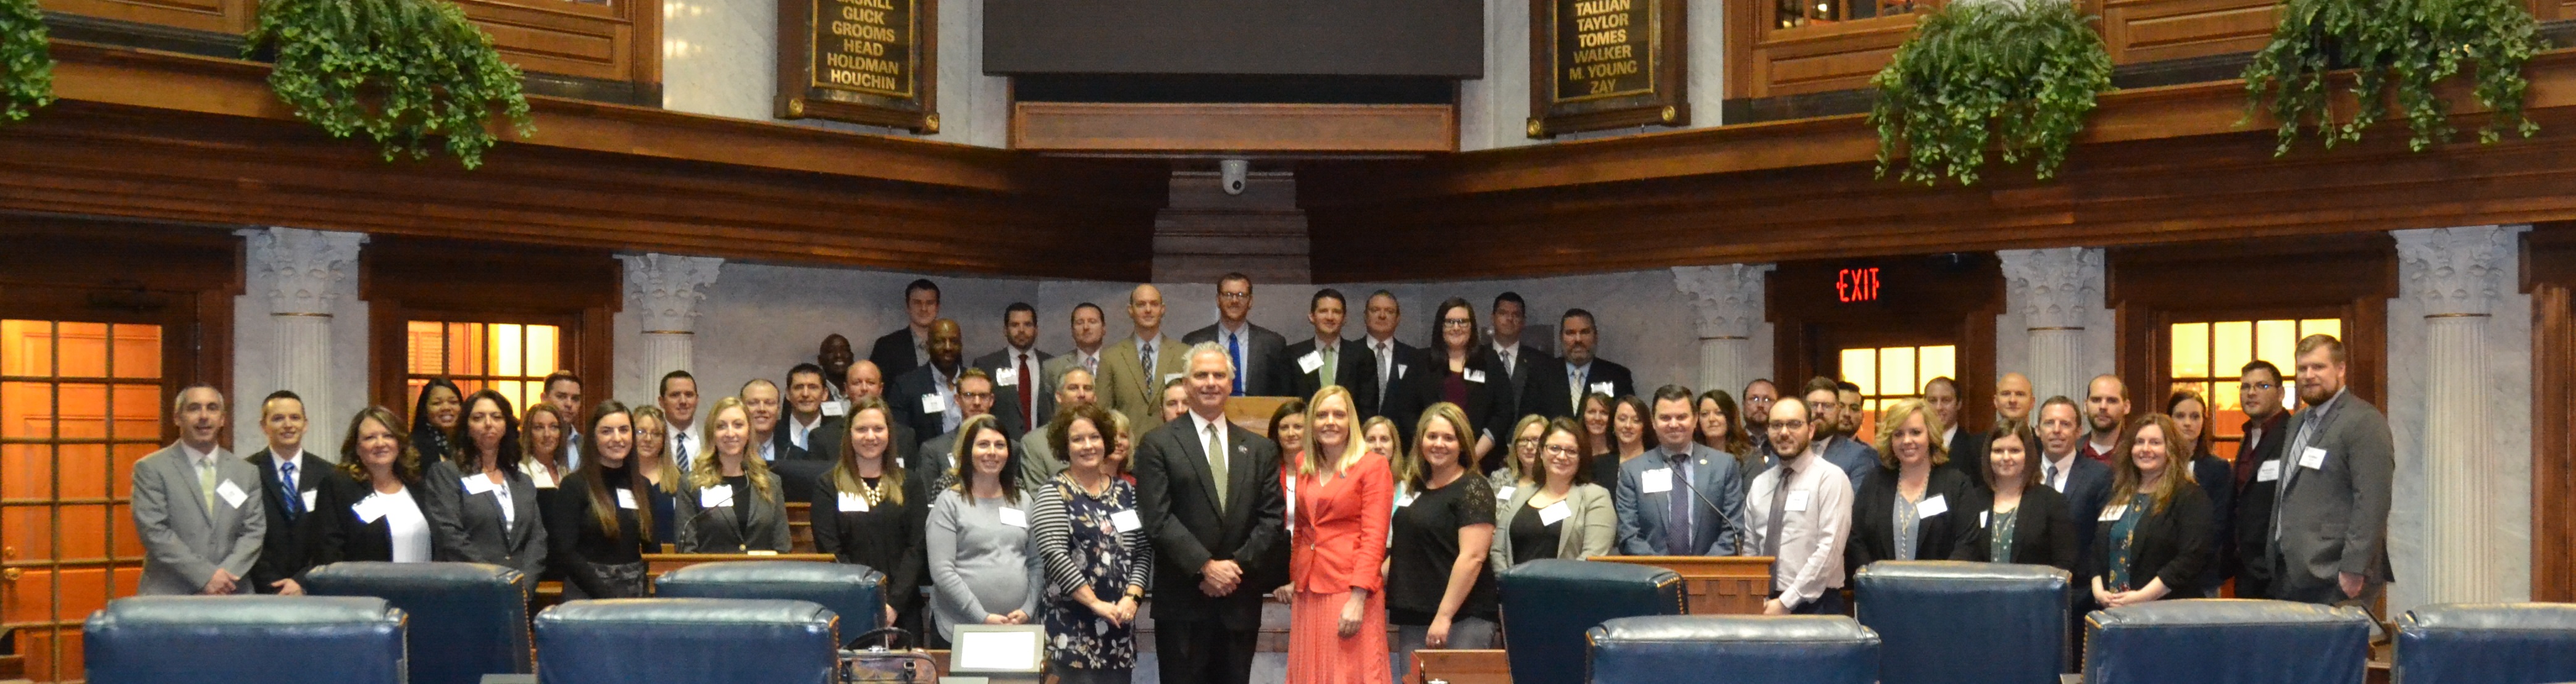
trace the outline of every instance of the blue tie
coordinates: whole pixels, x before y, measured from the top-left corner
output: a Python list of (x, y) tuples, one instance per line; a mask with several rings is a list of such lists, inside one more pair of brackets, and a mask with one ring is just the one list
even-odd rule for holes
[(1226, 335), (1229, 355), (1235, 367), (1233, 392), (1233, 396), (1242, 396), (1246, 393), (1244, 387), (1245, 381), (1244, 362), (1242, 356), (1239, 334), (1231, 333)]
[(297, 468), (294, 462), (290, 461), (280, 465), (280, 478), (283, 485), (283, 494), (286, 518), (290, 521), (299, 518), (304, 511), (295, 479)]
[(1668, 519), (1666, 525), (1667, 555), (1698, 555), (1697, 547), (1693, 543), (1694, 526), (1689, 523), (1692, 510), (1692, 496), (1685, 489), (1689, 486), (1684, 468), (1688, 453), (1670, 457), (1669, 474), (1674, 486), (1668, 492)]

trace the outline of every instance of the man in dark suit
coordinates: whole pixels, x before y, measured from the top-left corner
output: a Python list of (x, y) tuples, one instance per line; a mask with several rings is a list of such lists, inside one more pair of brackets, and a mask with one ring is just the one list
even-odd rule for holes
[[(926, 441), (954, 430), (967, 414), (961, 403), (968, 399), (959, 387), (959, 379), (969, 369), (962, 361), (962, 333), (957, 323), (950, 319), (937, 319), (930, 326), (930, 363), (895, 378), (887, 390), (886, 399), (896, 418), (910, 428), (917, 437)], [(979, 400), (987, 411), (998, 401), (1017, 401), (1017, 395), (1005, 387), (983, 393)], [(1017, 436), (1022, 429), (1014, 415), (998, 415), (1008, 435)]]
[(1924, 399), (1946, 431), (1939, 438), (1949, 456), (1946, 466), (1963, 474), (1979, 489), (1988, 487), (1985, 476), (1987, 464), (1984, 433), (1961, 426), (1960, 418), (1963, 414), (1960, 389), (1955, 380), (1943, 375), (1927, 381), (1924, 388)]
[(1313, 327), (1314, 337), (1286, 347), (1281, 355), (1282, 367), (1273, 370), (1274, 375), (1284, 379), (1287, 396), (1310, 399), (1324, 387), (1337, 385), (1348, 389), (1356, 400), (1355, 413), (1362, 416), (1375, 415), (1377, 408), (1377, 374), (1374, 360), (1363, 343), (1340, 338), (1340, 332), (1346, 320), (1345, 299), (1338, 290), (1326, 288), (1316, 292), (1310, 302), (1309, 320)]
[(1056, 410), (1055, 396), (1055, 375), (1044, 370), (1053, 356), (1033, 348), (1039, 334), (1035, 309), (1027, 303), (1015, 302), (1007, 307), (1004, 315), (1005, 348), (977, 358), (973, 366), (988, 374), (999, 387), (1010, 389), (1015, 398), (1001, 404), (997, 411), (1016, 416), (1022, 426), (1043, 426), (1052, 419)]
[(2328, 335), (2310, 335), (2299, 342), (2296, 360), (2297, 386), (2301, 401), (2310, 407), (2292, 418), (2286, 429), (2291, 439), (2277, 462), (2277, 492), (2270, 522), (2271, 598), (2320, 604), (2368, 606), (2394, 577), (2386, 548), (2387, 523), (2392, 503), (2394, 466), (2393, 437), (2383, 414), (2373, 405), (2347, 391), (2345, 350), (2339, 340)]
[(2113, 477), (2110, 467), (2080, 454), (2085, 433), (2084, 421), (2075, 401), (2062, 396), (2047, 399), (2038, 412), (2037, 432), (2042, 442), (2041, 466), (2044, 483), (2066, 496), (2075, 525), (2079, 554), (2093, 553), (2093, 538), (2095, 525), (2110, 496)]
[(1278, 445), (1227, 420), (1223, 406), (1233, 387), (1233, 370), (1224, 350), (1209, 343), (1192, 348), (1187, 357), (1188, 414), (1146, 434), (1136, 445), (1137, 500), (1144, 530), (1151, 535), (1158, 560), (1151, 617), (1157, 621), (1155, 642), (1163, 684), (1243, 684), (1249, 681), (1260, 628), (1261, 601), (1267, 588), (1246, 581), (1267, 569), (1259, 566), (1274, 544), (1282, 543), (1284, 502), (1278, 479)]
[[(977, 416), (994, 414), (1007, 439), (1016, 444), (1022, 436), (1022, 429), (1007, 412), (996, 414), (996, 389), (992, 380), (979, 369), (967, 369), (956, 380), (958, 400), (955, 408), (960, 416), (960, 423)], [(924, 441), (916, 458), (930, 472), (944, 474), (955, 464), (951, 457), (958, 438), (957, 431), (953, 429)], [(1024, 460), (1023, 468), (1029, 467)]]
[(1802, 400), (1810, 410), (1815, 429), (1811, 449), (1822, 452), (1825, 461), (1843, 470), (1856, 492), (1873, 473), (1878, 472), (1882, 466), (1877, 449), (1849, 436), (1826, 433), (1826, 426), (1838, 425), (1846, 413), (1859, 411), (1859, 407), (1843, 402), (1838, 382), (1830, 378), (1818, 376), (1810, 379), (1804, 386)]
[(1659, 446), (1621, 465), (1613, 501), (1617, 521), (1616, 550), (1627, 555), (1735, 556), (1740, 538), (1745, 490), (1734, 457), (1694, 441), (1696, 418), (1693, 395), (1688, 388), (1668, 384), (1655, 392), (1650, 408), (1652, 429)]
[(1216, 323), (1184, 335), (1181, 341), (1191, 345), (1212, 342), (1227, 353), (1238, 371), (1233, 386), (1233, 396), (1281, 396), (1285, 391), (1285, 384), (1275, 370), (1283, 359), (1286, 343), (1283, 335), (1249, 322), (1248, 316), (1253, 304), (1252, 283), (1245, 274), (1227, 273), (1219, 279), (1217, 297), (1220, 320)]
[(1757, 378), (1747, 384), (1739, 398), (1743, 424), (1757, 451), (1765, 456), (1767, 464), (1775, 464), (1782, 457), (1770, 446), (1768, 423), (1771, 408), (1780, 396), (1778, 385), (1766, 378)]
[(1553, 374), (1563, 379), (1562, 389), (1566, 395), (1565, 412), (1549, 415), (1566, 415), (1581, 404), (1580, 395), (1596, 393), (1617, 397), (1632, 396), (1636, 392), (1631, 372), (1625, 366), (1596, 357), (1598, 331), (1592, 313), (1576, 307), (1565, 312), (1560, 321), (1560, 340), (1564, 355)]
[(790, 501), (808, 500), (814, 480), (837, 462), (847, 429), (845, 405), (829, 400), (824, 369), (817, 364), (799, 363), (786, 374), (785, 414), (772, 434), (772, 451), (779, 456), (770, 466), (779, 472), (785, 494)]
[(908, 321), (907, 327), (890, 332), (876, 340), (868, 359), (876, 364), (882, 372), (892, 377), (899, 377), (924, 364), (929, 356), (929, 327), (939, 317), (941, 297), (938, 286), (928, 279), (916, 279), (905, 288), (905, 305)]
[(269, 395), (262, 404), (260, 427), (266, 437), (267, 447), (244, 460), (259, 469), (266, 508), (266, 528), (259, 556), (246, 578), (259, 594), (303, 595), (303, 590), (293, 577), (311, 563), (306, 554), (307, 544), (319, 534), (319, 523), (324, 517), (311, 514), (323, 477), (340, 476), (331, 463), (302, 449), (308, 423), (300, 396), (282, 389)]
[(1526, 322), (1526, 305), (1519, 294), (1507, 291), (1495, 297), (1492, 307), (1492, 354), (1507, 378), (1496, 385), (1504, 391), (1499, 399), (1507, 414), (1517, 421), (1520, 416), (1536, 413), (1553, 417), (1569, 415), (1572, 408), (1552, 414), (1541, 409), (1552, 408), (1552, 399), (1534, 396), (1534, 391), (1543, 386), (1552, 387), (1553, 383), (1542, 383), (1540, 379), (1554, 376), (1553, 369), (1558, 365), (1555, 359), (1535, 347), (1521, 342)]
[[(1376, 378), (1376, 396), (1370, 402), (1375, 408), (1369, 416), (1385, 415), (1401, 426), (1411, 426), (1420, 417), (1386, 415), (1393, 398), (1399, 397), (1409, 388), (1413, 370), (1425, 353), (1422, 349), (1397, 341), (1395, 336), (1401, 321), (1401, 307), (1395, 296), (1385, 290), (1378, 290), (1366, 300), (1363, 320), (1366, 337), (1362, 342), (1366, 353), (1371, 356)], [(1397, 430), (1400, 435), (1410, 435), (1410, 428)]]
[(2284, 404), (2285, 393), (2279, 368), (2267, 361), (2257, 360), (2246, 365), (2240, 373), (2240, 405), (2246, 417), (2232, 475), (2235, 491), (2233, 519), (2236, 534), (2219, 551), (2223, 569), (2236, 579), (2235, 591), (2237, 597), (2254, 598), (2270, 597), (2272, 570), (2269, 560), (2271, 519), (2281, 467), (2277, 463), (2291, 436), (2286, 429), (2292, 415)]

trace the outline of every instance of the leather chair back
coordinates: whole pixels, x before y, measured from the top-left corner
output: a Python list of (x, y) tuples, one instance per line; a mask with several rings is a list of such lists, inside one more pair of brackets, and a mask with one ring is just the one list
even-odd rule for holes
[(405, 613), (381, 599), (360, 597), (202, 596), (140, 596), (116, 599), (86, 619), (83, 636), (88, 681), (103, 684), (399, 684), (404, 681)]
[(411, 658), (409, 674), (413, 684), (477, 684), (485, 674), (525, 674), (533, 672), (532, 646), (527, 619), (528, 598), (534, 582), (516, 569), (497, 565), (455, 562), (399, 563), (366, 561), (334, 563), (309, 570), (302, 584), (310, 595), (378, 597), (410, 615), (411, 650), (422, 657)]
[(1680, 576), (1667, 569), (1617, 563), (1554, 559), (1527, 562), (1499, 573), (1502, 622), (1514, 684), (1582, 684), (1585, 631), (1612, 618), (1681, 614), (1686, 611)]
[(1931, 561), (1884, 561), (1862, 568), (1854, 578), (1858, 622), (1878, 633), (1883, 640), (1879, 676), (1883, 684), (2053, 684), (2066, 668), (2070, 615), (2071, 574), (2050, 566)]
[(1589, 682), (1671, 684), (1718, 681), (1734, 684), (1872, 684), (1876, 681), (1881, 643), (1879, 636), (1853, 619), (1840, 616), (1657, 616), (1613, 619), (1589, 630)]
[(2519, 604), (2446, 604), (2417, 607), (2398, 618), (2393, 680), (2405, 684), (2535, 684), (2576, 681), (2576, 604), (2523, 603)]
[(810, 601), (753, 599), (651, 598), (572, 601), (546, 609), (537, 616), (535, 627), (539, 663), (537, 680), (546, 684), (633, 684), (637, 682), (689, 682), (695, 684), (836, 684), (838, 646), (835, 616), (827, 609)]
[(2345, 684), (2363, 681), (2368, 653), (2369, 617), (2362, 609), (2268, 600), (2211, 599), (2162, 601), (2092, 612), (2087, 618), (2084, 673), (2087, 684), (2128, 684), (2186, 682), (2194, 684)]
[(698, 564), (666, 572), (655, 581), (655, 596), (667, 598), (703, 598), (786, 599), (812, 601), (834, 611), (843, 621), (843, 628), (853, 636), (884, 625), (885, 575), (863, 565), (807, 561), (734, 561)]

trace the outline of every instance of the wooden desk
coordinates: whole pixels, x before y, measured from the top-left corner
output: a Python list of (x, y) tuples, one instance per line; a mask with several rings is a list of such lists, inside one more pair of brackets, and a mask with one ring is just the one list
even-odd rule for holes
[(813, 553), (816, 547), (811, 530), (811, 504), (807, 502), (790, 502), (785, 505), (791, 536), (791, 551), (798, 553)]
[(1290, 397), (1246, 397), (1231, 397), (1226, 404), (1226, 416), (1231, 423), (1267, 438), (1270, 419), (1280, 405), (1298, 398)]
[(1771, 584), (1770, 571), (1772, 557), (1636, 556), (1600, 556), (1586, 560), (1660, 567), (1673, 570), (1682, 576), (1688, 614), (1697, 615), (1759, 615)]
[(1404, 680), (1410, 684), (1425, 684), (1433, 679), (1443, 680), (1449, 684), (1509, 684), (1512, 680), (1508, 658), (1505, 650), (1439, 650), (1423, 649), (1415, 652), (1412, 673)]

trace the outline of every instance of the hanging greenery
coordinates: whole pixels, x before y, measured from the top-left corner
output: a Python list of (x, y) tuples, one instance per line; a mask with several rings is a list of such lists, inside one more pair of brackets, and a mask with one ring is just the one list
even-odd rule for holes
[(497, 137), (486, 127), (496, 108), (513, 121), (521, 138), (534, 134), (518, 69), (502, 61), (489, 36), (467, 20), (460, 8), (445, 0), (269, 0), (262, 2), (257, 26), (247, 37), (246, 51), (275, 48), (271, 88), (304, 119), (341, 138), (363, 131), (382, 145), (388, 162), (405, 153), (423, 160), (439, 143), (471, 170)]
[(1880, 136), (1877, 173), (1883, 178), (1901, 149), (1906, 159), (1900, 179), (1932, 185), (1945, 175), (1965, 185), (1975, 183), (1992, 139), (2000, 138), (1999, 154), (2007, 164), (2031, 158), (2037, 178), (2052, 178), (2100, 93), (2110, 90), (2111, 61), (2100, 37), (2067, 0), (1967, 1), (1950, 3), (1921, 17), (1912, 36), (1896, 50), (1892, 62), (1871, 79), (1879, 94), (1868, 119)]
[[(2417, 151), (2452, 138), (2456, 131), (2449, 121), (2450, 104), (2434, 92), (2437, 84), (2469, 67), (2475, 67), (2474, 97), (2493, 114), (2479, 132), (2480, 141), (2493, 143), (2509, 128), (2528, 138), (2538, 127), (2522, 114), (2529, 83), (2521, 71), (2533, 54), (2549, 48), (2520, 0), (2284, 0), (2273, 39), (2244, 71), (2252, 111), (2267, 112), (2279, 122), (2277, 155), (2289, 152), (2303, 128), (2314, 128), (2327, 146), (2359, 140), (2363, 130), (2383, 119), (2392, 97), (2413, 131), (2408, 146)], [(2337, 122), (2327, 83), (2330, 70), (2353, 69), (2351, 92), (2359, 105), (2346, 121)]]
[(53, 101), (51, 75), (53, 63), (49, 55), (48, 32), (36, 0), (0, 0), (0, 124), (24, 119), (35, 109), (48, 105)]

